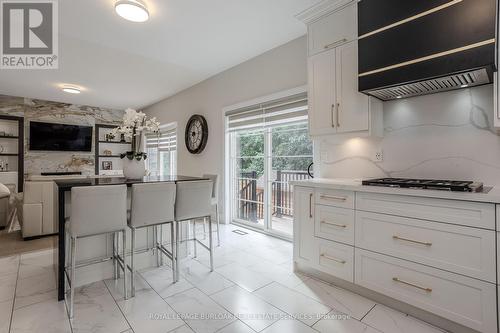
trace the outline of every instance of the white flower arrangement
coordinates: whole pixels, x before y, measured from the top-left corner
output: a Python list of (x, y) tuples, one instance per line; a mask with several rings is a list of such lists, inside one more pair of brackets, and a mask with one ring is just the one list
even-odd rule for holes
[(139, 162), (142, 158), (147, 159), (146, 153), (140, 151), (143, 132), (158, 133), (160, 124), (155, 117), (148, 118), (145, 113), (129, 108), (124, 113), (122, 125), (112, 130), (112, 134), (117, 137), (123, 134), (126, 139), (131, 141), (132, 146), (132, 150), (120, 155), (122, 158), (126, 157), (131, 160), (135, 158)]

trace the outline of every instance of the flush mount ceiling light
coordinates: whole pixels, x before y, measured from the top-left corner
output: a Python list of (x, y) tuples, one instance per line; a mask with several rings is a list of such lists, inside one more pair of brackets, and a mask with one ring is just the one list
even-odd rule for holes
[(81, 93), (81, 89), (77, 87), (73, 86), (63, 86), (61, 90), (67, 93), (75, 94), (79, 94)]
[(115, 4), (115, 10), (118, 15), (127, 20), (134, 22), (146, 22), (149, 18), (149, 13), (146, 6), (142, 1), (138, 0), (118, 0)]

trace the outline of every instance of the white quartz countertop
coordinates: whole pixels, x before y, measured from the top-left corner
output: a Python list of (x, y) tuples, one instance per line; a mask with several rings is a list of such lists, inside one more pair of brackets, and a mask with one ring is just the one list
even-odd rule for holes
[(492, 189), (486, 193), (455, 192), (435, 190), (413, 189), (393, 188), (377, 186), (363, 186), (360, 179), (338, 179), (316, 178), (314, 179), (295, 181), (291, 181), (291, 185), (318, 188), (345, 190), (360, 192), (375, 193), (413, 196), (445, 199), (469, 201), (477, 202), (494, 203), (500, 204), (500, 187), (489, 187), (485, 185), (486, 189)]

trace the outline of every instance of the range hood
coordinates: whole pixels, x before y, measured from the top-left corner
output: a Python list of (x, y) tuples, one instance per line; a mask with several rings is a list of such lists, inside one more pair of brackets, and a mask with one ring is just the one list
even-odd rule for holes
[(496, 0), (362, 0), (358, 3), (359, 63), (359, 91), (384, 101), (415, 96), (492, 83), (495, 69), (496, 25)]

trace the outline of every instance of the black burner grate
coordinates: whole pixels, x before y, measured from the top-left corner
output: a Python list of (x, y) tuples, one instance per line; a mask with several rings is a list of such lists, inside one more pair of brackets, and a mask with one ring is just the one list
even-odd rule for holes
[(440, 180), (418, 179), (393, 178), (382, 178), (378, 179), (363, 180), (362, 185), (379, 186), (401, 188), (426, 189), (465, 192), (481, 192), (483, 188), (483, 184), (471, 181)]

